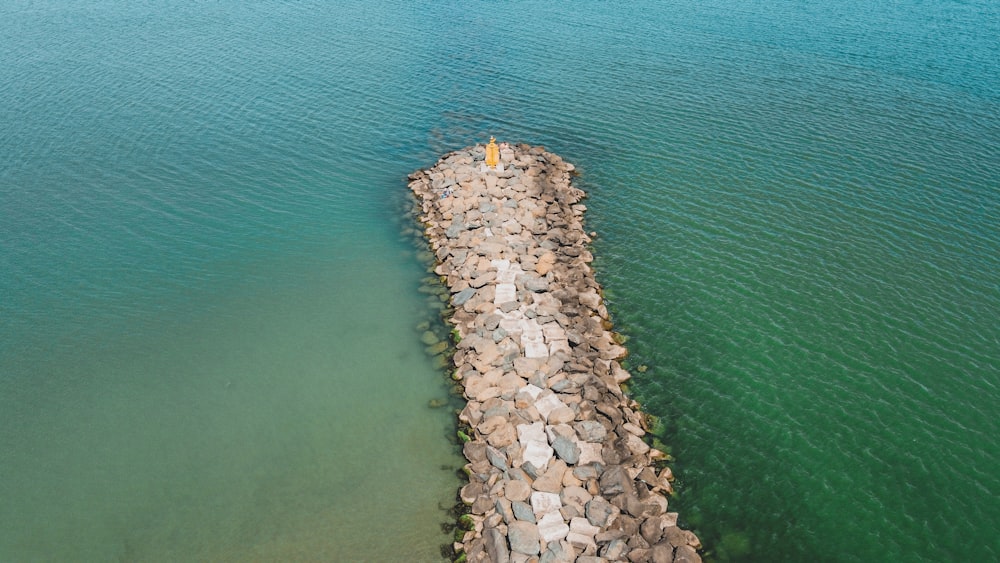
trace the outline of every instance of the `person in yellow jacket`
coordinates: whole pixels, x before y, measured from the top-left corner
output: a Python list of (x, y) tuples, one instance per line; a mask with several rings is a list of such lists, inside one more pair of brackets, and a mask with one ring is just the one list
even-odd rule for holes
[(495, 141), (495, 137), (491, 136), (489, 143), (486, 147), (485, 164), (491, 168), (495, 168), (499, 162), (499, 148)]

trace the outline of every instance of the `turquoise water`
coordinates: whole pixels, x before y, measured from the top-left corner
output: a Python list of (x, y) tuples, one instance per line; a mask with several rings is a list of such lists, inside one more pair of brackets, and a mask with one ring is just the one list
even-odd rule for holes
[(424, 273), (399, 228), (406, 173), (486, 136), (545, 145), (578, 165), (589, 202), (599, 273), (617, 323), (630, 338), (631, 365), (649, 367), (632, 388), (648, 410), (664, 417), (679, 479), (675, 505), (720, 561), (994, 560), (1000, 556), (998, 387), (1000, 376), (1000, 7), (987, 1), (871, 3), (591, 2), (278, 3), (128, 3), (6, 2), (0, 9), (0, 210), (0, 560), (437, 560), (457, 482), (449, 413), (425, 406), (447, 390), (414, 329), (431, 314), (418, 288)]

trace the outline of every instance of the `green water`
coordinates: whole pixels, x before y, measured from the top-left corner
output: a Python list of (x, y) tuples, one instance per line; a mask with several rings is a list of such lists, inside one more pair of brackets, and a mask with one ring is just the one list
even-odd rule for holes
[(414, 329), (435, 314), (419, 287), (425, 272), (400, 234), (406, 174), (447, 152), (489, 138), (543, 144), (577, 165), (586, 190), (599, 276), (618, 326), (630, 337), (631, 366), (649, 366), (631, 388), (648, 410), (664, 419), (678, 477), (675, 506), (718, 561), (986, 561), (1000, 558), (997, 397), (1000, 384), (1000, 69), (1000, 11), (991, 2), (820, 3), (655, 2), (554, 4), (545, 2), (152, 4), (108, 0), (77, 3), (11, 1), (0, 10), (0, 388), (0, 560), (438, 560), (457, 480), (451, 413), (426, 407), (448, 390)]

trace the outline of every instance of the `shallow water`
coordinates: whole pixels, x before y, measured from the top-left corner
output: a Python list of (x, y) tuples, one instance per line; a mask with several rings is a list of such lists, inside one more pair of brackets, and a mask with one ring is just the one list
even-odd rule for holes
[(450, 414), (426, 405), (447, 390), (414, 328), (433, 314), (418, 288), (424, 275), (410, 244), (399, 237), (404, 176), (446, 152), (488, 138), (544, 144), (576, 164), (588, 192), (598, 272), (619, 327), (630, 337), (631, 367), (649, 366), (632, 390), (666, 425), (679, 479), (674, 505), (720, 560), (990, 560), (998, 558), (997, 389), (1000, 384), (1000, 195), (999, 12), (989, 2), (805, 3), (761, 6), (730, 2), (576, 3), (572, 10), (549, 3), (236, 3), (152, 5), (109, 0), (78, 3), (10, 2), (1, 7), (0, 119), (0, 560), (437, 559), (457, 481)]

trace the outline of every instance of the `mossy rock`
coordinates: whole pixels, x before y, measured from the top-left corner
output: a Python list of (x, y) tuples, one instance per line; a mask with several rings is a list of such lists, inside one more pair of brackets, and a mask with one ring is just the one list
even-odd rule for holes
[(448, 349), (449, 345), (448, 341), (441, 341), (437, 343), (432, 345), (425, 348), (425, 352), (430, 356), (435, 356), (444, 352)]
[(427, 403), (429, 407), (434, 409), (443, 407), (448, 404), (448, 398), (436, 398), (431, 400)]
[(476, 524), (475, 520), (472, 516), (468, 514), (464, 514), (458, 518), (458, 526), (462, 529), (466, 531), (470, 531), (475, 529)]
[(471, 441), (471, 438), (466, 433), (461, 430), (457, 430), (456, 434), (461, 444), (462, 443), (463, 444)]
[(663, 437), (666, 432), (666, 425), (660, 417), (646, 413), (645, 415), (649, 433), (655, 436)]
[(431, 325), (430, 321), (425, 321), (420, 322), (416, 327), (416, 330), (421, 331), (421, 332), (429, 330), (429, 329)]
[(440, 342), (440, 338), (431, 330), (425, 330), (421, 336), (421, 340), (425, 345), (430, 346), (434, 345)]

